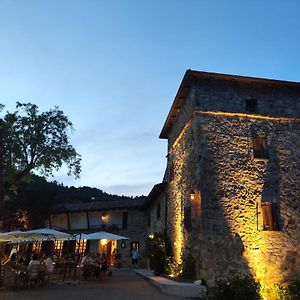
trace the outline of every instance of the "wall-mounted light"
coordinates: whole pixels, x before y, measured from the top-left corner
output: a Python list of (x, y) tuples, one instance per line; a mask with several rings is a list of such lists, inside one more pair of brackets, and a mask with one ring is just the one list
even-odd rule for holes
[(122, 241), (121, 244), (121, 248), (125, 248), (126, 246), (125, 241)]
[(192, 202), (195, 198), (195, 192), (192, 190), (190, 193), (190, 199)]
[(108, 220), (108, 216), (105, 212), (101, 217), (101, 219), (103, 222), (107, 222)]
[(153, 239), (154, 238), (154, 234), (152, 233), (150, 233), (148, 237), (150, 238), (148, 239)]

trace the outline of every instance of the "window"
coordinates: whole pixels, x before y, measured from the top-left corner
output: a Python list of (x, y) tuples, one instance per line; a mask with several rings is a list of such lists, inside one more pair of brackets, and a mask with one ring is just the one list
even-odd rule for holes
[(123, 229), (127, 229), (128, 225), (128, 212), (123, 212), (122, 228)]
[(55, 254), (59, 257), (63, 256), (62, 255), (64, 241), (55, 241), (54, 244), (54, 248)]
[(246, 99), (246, 111), (250, 113), (257, 113), (258, 111), (257, 103), (257, 99)]
[(80, 259), (83, 257), (86, 251), (87, 247), (87, 240), (81, 240), (81, 239), (78, 241), (76, 241), (75, 250), (75, 255), (78, 255)]
[(184, 207), (184, 225), (185, 229), (190, 229), (191, 227), (191, 206), (190, 204)]
[(31, 250), (33, 253), (40, 254), (42, 245), (42, 242), (34, 242), (32, 245), (32, 250)]
[(274, 231), (274, 230), (278, 230), (278, 223), (276, 214), (274, 206), (271, 202), (263, 202), (261, 206), (262, 211), (263, 223), (263, 230)]
[(267, 136), (257, 135), (253, 137), (253, 154), (254, 158), (261, 159), (268, 159), (269, 157), (268, 153)]
[(156, 211), (157, 220), (160, 219), (161, 215), (161, 207), (160, 203), (158, 203)]

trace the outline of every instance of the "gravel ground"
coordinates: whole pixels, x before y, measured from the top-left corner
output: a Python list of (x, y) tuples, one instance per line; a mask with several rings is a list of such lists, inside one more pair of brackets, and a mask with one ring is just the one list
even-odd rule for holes
[(119, 300), (168, 300), (172, 299), (182, 300), (187, 298), (185, 298), (162, 294), (158, 289), (154, 287), (147, 281), (141, 278), (130, 269), (115, 269), (111, 277), (101, 280), (75, 283), (71, 281), (63, 283), (57, 283), (53, 282), (49, 287), (40, 287), (35, 289), (27, 290), (14, 291), (0, 290), (0, 300), (29, 300), (33, 299), (44, 300), (74, 300), (78, 299), (83, 300)]

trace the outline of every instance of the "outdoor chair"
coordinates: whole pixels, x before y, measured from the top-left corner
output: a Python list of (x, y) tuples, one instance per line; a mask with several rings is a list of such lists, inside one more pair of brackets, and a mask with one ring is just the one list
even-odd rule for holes
[(34, 286), (38, 287), (40, 278), (39, 276), (40, 266), (38, 265), (32, 265), (28, 271), (27, 275), (28, 277), (28, 287), (31, 288), (32, 286), (33, 283), (34, 285)]
[(53, 272), (47, 272), (46, 270), (44, 277), (43, 285), (47, 285), (51, 284), (52, 280)]

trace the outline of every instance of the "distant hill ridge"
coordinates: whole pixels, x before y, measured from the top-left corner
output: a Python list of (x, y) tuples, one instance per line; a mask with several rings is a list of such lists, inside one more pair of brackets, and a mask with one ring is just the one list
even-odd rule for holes
[(29, 194), (36, 194), (45, 193), (48, 195), (52, 195), (51, 199), (52, 204), (83, 203), (87, 202), (112, 201), (136, 200), (140, 199), (141, 200), (145, 198), (145, 196), (130, 197), (122, 195), (123, 196), (109, 194), (97, 188), (88, 187), (86, 186), (77, 188), (73, 186), (69, 187), (62, 184), (57, 183), (56, 181), (50, 182), (44, 178), (33, 174), (31, 181), (23, 187)]

